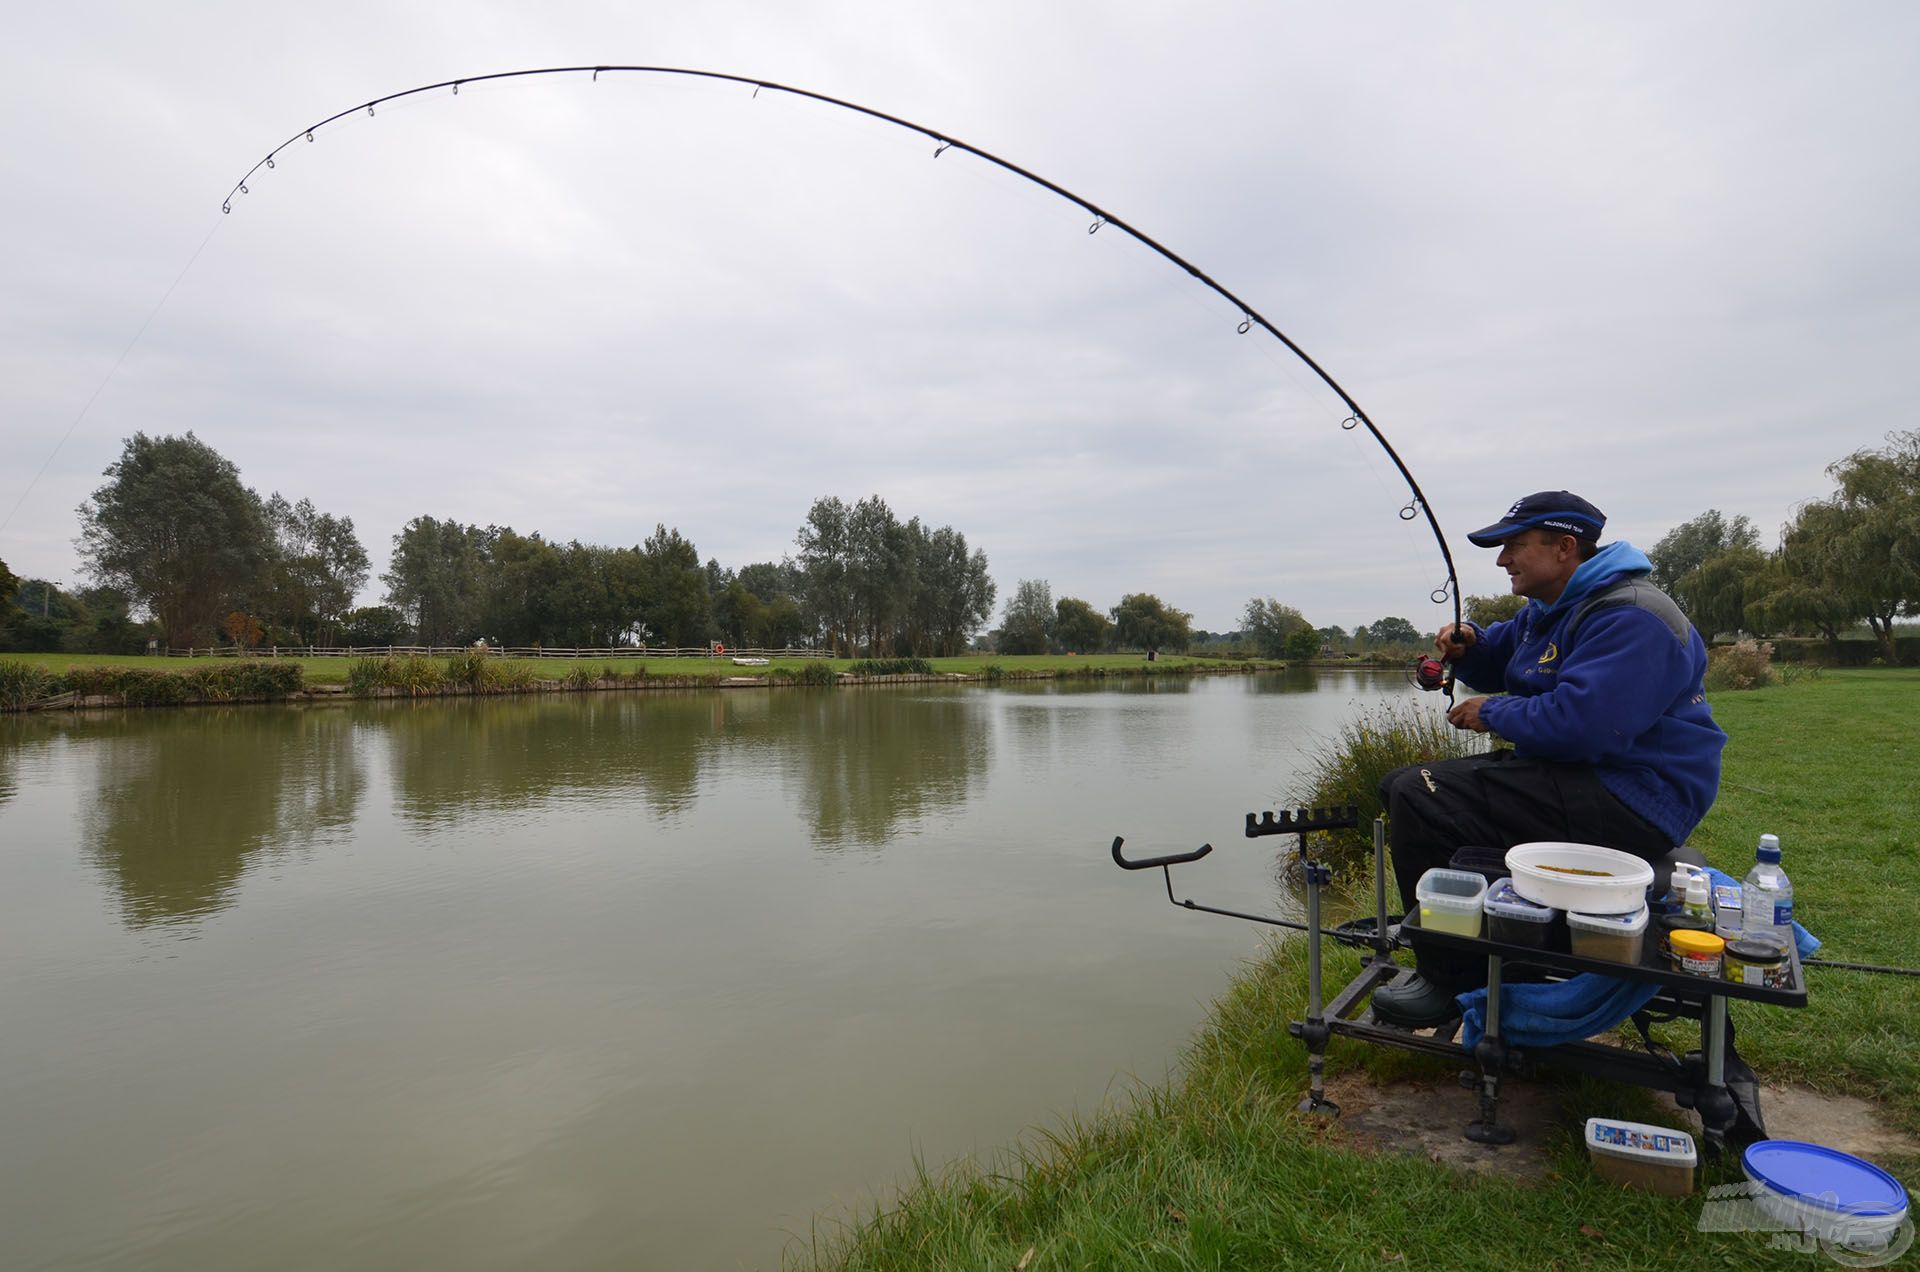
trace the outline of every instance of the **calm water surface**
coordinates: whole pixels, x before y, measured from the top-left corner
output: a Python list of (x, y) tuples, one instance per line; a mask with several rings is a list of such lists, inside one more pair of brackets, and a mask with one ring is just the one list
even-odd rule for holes
[(1274, 805), (1306, 752), (1365, 701), (1409, 692), (1402, 678), (1333, 673), (1066, 686), (737, 691), (0, 718), (0, 1267), (78, 1269), (765, 1267), (815, 1221), (868, 1207), (920, 1157), (934, 1166), (1122, 1095), (1131, 1076), (1161, 1079), (1235, 966), (1261, 948), (1257, 928), (1169, 907), (1157, 874), (1122, 874), (1107, 856), (1116, 832), (1143, 856), (1214, 842), (1221, 852), (1181, 873), (1184, 894), (1223, 904), (1285, 906), (1270, 844), (1240, 837), (1243, 813)]

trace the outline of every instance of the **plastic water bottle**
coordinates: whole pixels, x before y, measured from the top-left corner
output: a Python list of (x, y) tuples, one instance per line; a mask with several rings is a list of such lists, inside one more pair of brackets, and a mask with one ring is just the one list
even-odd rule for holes
[(1742, 939), (1763, 941), (1785, 950), (1794, 949), (1792, 884), (1780, 865), (1781, 851), (1777, 837), (1771, 834), (1762, 834), (1756, 852), (1756, 864), (1745, 877), (1742, 888)]

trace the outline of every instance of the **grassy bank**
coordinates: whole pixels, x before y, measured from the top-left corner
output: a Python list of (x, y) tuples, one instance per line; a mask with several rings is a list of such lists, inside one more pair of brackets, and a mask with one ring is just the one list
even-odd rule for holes
[[(775, 658), (766, 666), (739, 666), (727, 658), (669, 658), (513, 659), (471, 654), (383, 659), (329, 658), (179, 658), (44, 653), (0, 655), (0, 707), (10, 704), (6, 686), (30, 673), (39, 697), (46, 691), (125, 695), (129, 705), (158, 705), (172, 702), (246, 700), (261, 696), (282, 697), (306, 687), (369, 690), (376, 665), (387, 672), (385, 688), (415, 693), (464, 692), (524, 692), (545, 689), (661, 688), (714, 686), (747, 678), (765, 678), (774, 683), (818, 683), (823, 675), (884, 673), (905, 659), (876, 664), (860, 660)], [(925, 674), (989, 680), (1033, 678), (1089, 678), (1235, 673), (1285, 666), (1269, 661), (1228, 661), (1169, 655), (1149, 663), (1139, 654), (1014, 656), (980, 655), (924, 660)], [(193, 685), (218, 686), (246, 678), (242, 668), (253, 668), (252, 679), (275, 688), (275, 693), (213, 696), (192, 692)]]
[[(1627, 1192), (1595, 1178), (1578, 1143), (1578, 1125), (1589, 1114), (1649, 1117), (1655, 1106), (1646, 1092), (1587, 1081), (1557, 1088), (1563, 1114), (1549, 1175), (1531, 1185), (1464, 1177), (1424, 1159), (1350, 1150), (1334, 1128), (1292, 1112), (1304, 1088), (1305, 1052), (1284, 1030), (1304, 1004), (1304, 957), (1299, 940), (1277, 941), (1227, 989), (1173, 1084), (1143, 1089), (1130, 1107), (1033, 1136), (998, 1159), (918, 1175), (886, 1208), (845, 1229), (827, 1227), (801, 1262), (823, 1268), (1638, 1267), (1814, 1267), (1806, 1253), (1768, 1249), (1766, 1234), (1698, 1233), (1702, 1198), (1662, 1199)], [(1920, 966), (1920, 934), (1912, 920), (1920, 810), (1907, 762), (1920, 738), (1920, 671), (1847, 672), (1715, 699), (1715, 710), (1731, 736), (1721, 798), (1694, 840), (1719, 867), (1743, 874), (1761, 831), (1781, 836), (1801, 915), (1836, 960)], [(1920, 1132), (1920, 979), (1811, 970), (1811, 1006), (1796, 1012), (1734, 1004), (1741, 1051), (1765, 1079), (1878, 1098), (1894, 1122)], [(1369, 1069), (1379, 1080), (1432, 1082), (1435, 1118), (1465, 1123), (1471, 1097), (1450, 1082), (1455, 1065), (1335, 1043), (1330, 1070)], [(1912, 1192), (1920, 1189), (1920, 1158), (1885, 1162)], [(1353, 954), (1333, 955), (1334, 981), (1358, 967)], [(1737, 1179), (1737, 1166), (1721, 1165), (1704, 1182)]]

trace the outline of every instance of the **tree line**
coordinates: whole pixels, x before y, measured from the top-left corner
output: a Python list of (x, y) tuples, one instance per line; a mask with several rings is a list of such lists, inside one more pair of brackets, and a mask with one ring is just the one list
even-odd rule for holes
[(1836, 647), (1844, 634), (1864, 624), (1889, 664), (1897, 661), (1894, 640), (1896, 620), (1920, 613), (1920, 430), (1890, 433), (1885, 448), (1859, 450), (1827, 467), (1836, 488), (1828, 495), (1798, 504), (1773, 550), (1764, 550), (1750, 518), (1710, 509), (1670, 531), (1649, 551), (1654, 581), (1672, 596), (1707, 641), (1721, 634), (1818, 636)]
[(644, 542), (625, 547), (549, 540), (540, 533), (416, 516), (394, 536), (382, 604), (354, 609), (352, 601), (368, 580), (369, 563), (352, 522), (275, 493), (264, 499), (243, 484), (236, 466), (189, 432), (183, 437), (132, 436), (80, 513), (80, 553), (93, 586), (67, 593), (42, 580), (17, 580), (0, 563), (0, 648), (137, 653), (151, 639), (171, 646), (351, 644), (468, 644), (691, 647), (717, 641), (738, 647), (822, 646), (844, 656), (936, 656), (960, 653), (991, 616), (995, 595), (986, 557), (955, 528), (899, 519), (878, 495), (850, 504), (835, 496), (815, 500), (796, 536), (796, 556), (732, 569), (706, 559), (680, 531), (659, 523)]
[(901, 523), (881, 497), (873, 496), (850, 506), (837, 496), (817, 499), (796, 535), (798, 557), (729, 569), (711, 557), (703, 564), (694, 543), (661, 523), (643, 543), (629, 547), (550, 542), (539, 535), (418, 516), (397, 535), (386, 583), (387, 613), (366, 616), (369, 623), (409, 629), (422, 644), (456, 644), (478, 639), (508, 645), (693, 647), (715, 640), (737, 647), (826, 646), (842, 656), (935, 656), (959, 653), (991, 611), (994, 592), (986, 557), (952, 527), (927, 528), (917, 516)]

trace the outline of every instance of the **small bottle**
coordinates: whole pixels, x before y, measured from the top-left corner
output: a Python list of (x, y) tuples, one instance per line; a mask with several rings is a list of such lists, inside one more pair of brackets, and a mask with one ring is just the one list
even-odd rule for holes
[(1762, 834), (1756, 852), (1756, 863), (1742, 884), (1743, 913), (1741, 935), (1744, 940), (1763, 942), (1788, 951), (1794, 948), (1793, 923), (1793, 894), (1790, 880), (1780, 865), (1781, 851), (1777, 837), (1771, 834)]
[(1710, 897), (1707, 877), (1703, 875), (1694, 875), (1688, 882), (1684, 912), (1695, 917), (1711, 918)]
[(1669, 898), (1676, 910), (1683, 910), (1686, 902), (1687, 888), (1693, 876), (1692, 868), (1683, 864), (1673, 869), (1670, 876)]

